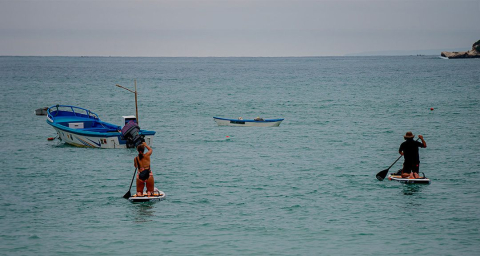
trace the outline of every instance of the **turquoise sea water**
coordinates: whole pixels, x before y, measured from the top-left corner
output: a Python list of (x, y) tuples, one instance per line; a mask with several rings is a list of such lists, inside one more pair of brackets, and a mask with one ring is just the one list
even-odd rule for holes
[[(241, 58), (141, 58), (59, 57), (0, 57), (0, 142), (1, 179), (0, 186), (0, 255), (477, 255), (480, 250), (480, 60), (445, 60), (435, 56), (407, 56), (397, 57)], [(134, 78), (139, 86), (139, 126), (157, 132), (153, 144), (152, 167), (158, 188), (167, 194), (167, 200), (151, 205), (133, 205), (121, 197), (127, 192), (133, 172), (134, 149), (95, 149), (74, 147), (46, 139), (56, 135), (43, 116), (34, 116), (34, 109), (59, 104), (75, 105), (95, 111), (103, 121), (120, 124), (121, 116), (135, 114), (134, 95), (114, 85), (119, 84), (133, 89)], [(390, 181), (376, 181), (375, 174), (389, 167), (398, 156), (398, 148), (406, 131), (424, 135), (428, 148), (420, 150), (421, 169), (432, 181), (431, 185), (404, 185)], [(217, 127), (212, 116), (232, 118), (286, 118), (279, 128)], [(391, 170), (399, 170), (400, 160)]]

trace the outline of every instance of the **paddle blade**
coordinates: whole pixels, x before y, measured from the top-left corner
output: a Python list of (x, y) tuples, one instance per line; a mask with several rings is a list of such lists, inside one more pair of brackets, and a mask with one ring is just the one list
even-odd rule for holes
[(123, 198), (127, 199), (131, 197), (131, 192), (129, 191), (123, 196)]
[(389, 170), (390, 169), (386, 169), (380, 172), (376, 175), (376, 178), (380, 181), (384, 180)]

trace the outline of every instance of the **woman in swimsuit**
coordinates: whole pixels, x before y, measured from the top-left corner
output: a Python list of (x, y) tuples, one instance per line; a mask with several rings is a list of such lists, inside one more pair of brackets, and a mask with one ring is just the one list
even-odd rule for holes
[[(153, 194), (154, 188), (154, 179), (152, 171), (150, 169), (150, 157), (152, 153), (152, 149), (144, 142), (137, 146), (138, 156), (134, 160), (134, 166), (138, 169), (136, 182), (137, 192), (137, 196), (143, 196), (143, 192), (146, 182), (147, 190), (147, 195), (149, 196)], [(140, 179), (144, 174), (147, 179)], [(144, 154), (145, 146), (148, 151)], [(147, 173), (140, 174), (143, 172), (148, 172), (148, 176)]]

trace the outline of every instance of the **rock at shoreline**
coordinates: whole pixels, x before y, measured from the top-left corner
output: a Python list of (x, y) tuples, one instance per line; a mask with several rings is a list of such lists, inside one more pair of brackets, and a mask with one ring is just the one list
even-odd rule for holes
[(441, 56), (444, 57), (446, 57), (450, 59), (459, 58), (480, 58), (480, 40), (478, 40), (478, 41), (474, 43), (471, 50), (463, 52), (441, 52)]

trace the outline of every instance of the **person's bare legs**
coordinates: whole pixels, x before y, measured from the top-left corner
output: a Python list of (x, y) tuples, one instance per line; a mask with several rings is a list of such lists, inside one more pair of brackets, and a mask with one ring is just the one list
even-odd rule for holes
[(137, 196), (143, 196), (143, 191), (145, 186), (145, 182), (144, 181), (137, 178), (136, 180)]
[(154, 178), (152, 174), (146, 181), (147, 190), (147, 194), (148, 196), (153, 195), (154, 189)]
[(419, 174), (415, 172), (412, 171), (409, 176), (408, 178), (411, 179), (416, 179), (420, 178)]

